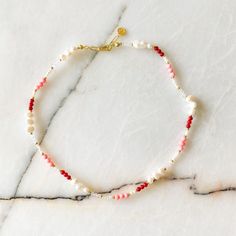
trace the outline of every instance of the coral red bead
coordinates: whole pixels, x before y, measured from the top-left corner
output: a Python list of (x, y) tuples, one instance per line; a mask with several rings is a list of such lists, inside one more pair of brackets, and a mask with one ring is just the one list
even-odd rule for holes
[(157, 46), (154, 46), (154, 50), (162, 57), (164, 56), (164, 52)]
[(137, 192), (141, 191), (141, 189), (142, 188), (138, 187), (136, 189)]

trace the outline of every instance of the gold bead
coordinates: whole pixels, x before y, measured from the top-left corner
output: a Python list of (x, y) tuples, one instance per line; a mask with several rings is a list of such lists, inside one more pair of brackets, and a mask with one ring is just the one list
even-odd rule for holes
[(122, 36), (126, 35), (127, 31), (125, 28), (121, 27), (117, 29), (118, 34), (121, 36)]

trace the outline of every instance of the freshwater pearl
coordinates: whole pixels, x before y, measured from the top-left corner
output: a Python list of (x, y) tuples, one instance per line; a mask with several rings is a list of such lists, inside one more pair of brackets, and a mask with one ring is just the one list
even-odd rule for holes
[(195, 102), (191, 102), (191, 105), (194, 110), (197, 106), (197, 103)]
[(143, 41), (140, 41), (139, 44), (139, 48), (146, 48), (147, 47), (147, 43)]
[(161, 176), (161, 174), (157, 172), (158, 173), (154, 173), (153, 175), (156, 180), (160, 178)]
[(148, 43), (147, 42), (146, 46), (148, 49), (152, 49), (153, 48), (152, 44)]
[(35, 122), (31, 119), (28, 119), (27, 122), (27, 123), (31, 125)]
[(188, 95), (186, 98), (186, 101), (191, 102), (189, 101), (193, 101), (193, 96), (192, 95)]
[(28, 112), (27, 115), (29, 117), (33, 117), (33, 113), (32, 112)]
[(72, 179), (70, 183), (73, 185), (75, 185), (77, 183), (77, 179)]
[(164, 56), (163, 58), (166, 64), (169, 64), (169, 60)]
[(132, 44), (134, 48), (140, 49), (138, 48), (142, 49), (140, 48), (146, 48), (147, 47), (147, 43), (143, 41), (139, 41), (135, 40)]
[(150, 184), (152, 184), (155, 178), (152, 176), (151, 176), (147, 178), (147, 182)]
[(34, 127), (33, 126), (29, 126), (27, 130), (30, 134), (31, 133), (34, 131)]
[(85, 186), (82, 190), (86, 193), (89, 193), (90, 192), (88, 188), (86, 187)]
[(138, 48), (139, 46), (139, 41), (136, 40), (132, 42), (132, 45), (134, 48)]
[(74, 185), (76, 190), (79, 190), (83, 185), (80, 183), (76, 182)]

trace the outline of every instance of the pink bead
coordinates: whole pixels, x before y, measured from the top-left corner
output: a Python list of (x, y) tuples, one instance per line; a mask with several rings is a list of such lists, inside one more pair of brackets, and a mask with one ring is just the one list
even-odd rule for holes
[(173, 79), (175, 77), (175, 73), (173, 72), (171, 72), (170, 75)]
[(129, 196), (129, 193), (125, 193), (124, 196), (126, 198), (130, 197)]
[(166, 66), (167, 68), (171, 68), (171, 64), (167, 64)]

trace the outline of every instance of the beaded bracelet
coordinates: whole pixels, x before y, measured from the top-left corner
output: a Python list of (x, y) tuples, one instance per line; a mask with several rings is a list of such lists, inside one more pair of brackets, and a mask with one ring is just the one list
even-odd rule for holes
[(27, 124), (28, 122), (28, 133), (33, 137), (35, 145), (38, 149), (42, 156), (48, 163), (48, 164), (64, 177), (67, 181), (72, 183), (78, 191), (82, 191), (86, 194), (101, 198), (112, 199), (116, 200), (129, 198), (131, 196), (139, 192), (148, 187), (158, 180), (164, 177), (171, 168), (185, 148), (187, 142), (187, 138), (194, 118), (197, 104), (195, 100), (192, 95), (187, 95), (179, 85), (176, 80), (176, 75), (173, 66), (167, 58), (164, 52), (156, 44), (152, 44), (141, 41), (135, 41), (130, 44), (123, 43), (118, 40), (120, 36), (124, 36), (126, 33), (126, 28), (118, 28), (117, 34), (110, 43), (101, 46), (97, 46), (77, 45), (73, 47), (68, 51), (59, 57), (59, 63), (66, 60), (75, 53), (76, 53), (82, 50), (105, 51), (110, 51), (114, 48), (124, 46), (128, 46), (132, 47), (136, 49), (147, 49), (151, 50), (162, 58), (166, 65), (169, 75), (170, 79), (172, 80), (177, 91), (181, 96), (189, 105), (189, 112), (188, 114), (184, 133), (177, 150), (173, 157), (172, 157), (164, 167), (159, 168), (156, 172), (151, 175), (145, 180), (134, 185), (131, 190), (125, 191), (125, 192), (120, 189), (123, 192), (116, 194), (111, 193), (109, 194), (96, 192), (89, 188), (84, 184), (63, 168), (59, 167), (48, 153), (41, 147), (40, 143), (36, 138), (34, 134), (34, 116), (33, 111), (37, 94), (48, 81), (49, 76), (56, 67), (53, 65), (35, 88), (29, 102)]

